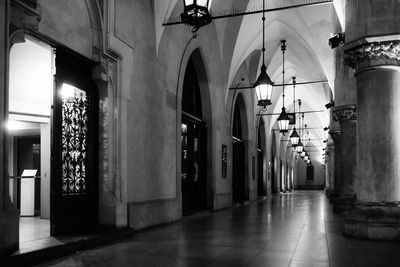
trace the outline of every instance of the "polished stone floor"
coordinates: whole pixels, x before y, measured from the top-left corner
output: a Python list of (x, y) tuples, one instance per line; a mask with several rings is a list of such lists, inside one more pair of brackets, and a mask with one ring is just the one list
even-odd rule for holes
[(248, 205), (209, 214), (201, 214), (188, 217), (176, 223), (140, 232), (129, 238), (110, 245), (82, 252), (50, 262), (42, 264), (41, 266), (202, 266), (271, 266), (275, 267), (286, 266), (336, 266), (340, 267), (351, 266), (367, 267), (372, 266), (400, 266), (400, 243), (357, 240), (342, 236), (342, 217), (331, 212), (331, 207), (322, 191), (296, 191), (275, 197), (271, 200), (257, 201)]
[(19, 224), (19, 242), (21, 243), (34, 240), (42, 239), (50, 236), (50, 220), (40, 219), (40, 217), (20, 217)]

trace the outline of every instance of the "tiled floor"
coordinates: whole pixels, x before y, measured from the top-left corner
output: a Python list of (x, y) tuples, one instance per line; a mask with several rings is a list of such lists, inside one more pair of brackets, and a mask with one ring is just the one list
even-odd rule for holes
[(36, 240), (45, 238), (50, 236), (50, 220), (45, 220), (38, 217), (20, 217), (19, 230), (19, 241), (20, 243), (28, 241)]
[(58, 237), (50, 236), (50, 220), (40, 219), (40, 217), (20, 217), (19, 230), (19, 250), (12, 255), (17, 255), (39, 250), (47, 248), (56, 246), (63, 245), (77, 241), (87, 240), (97, 235), (91, 234), (83, 235)]
[(271, 266), (275, 267), (286, 266), (342, 266), (400, 266), (400, 243), (368, 241), (358, 240), (347, 238), (342, 235), (342, 220), (341, 216), (333, 214), (326, 198), (322, 191), (295, 191), (297, 192), (282, 195), (267, 201), (259, 201), (243, 207), (228, 209), (207, 215), (199, 215), (186, 218), (177, 223), (152, 229), (138, 233), (132, 237), (111, 245), (86, 251), (47, 263), (40, 266), (202, 266)]

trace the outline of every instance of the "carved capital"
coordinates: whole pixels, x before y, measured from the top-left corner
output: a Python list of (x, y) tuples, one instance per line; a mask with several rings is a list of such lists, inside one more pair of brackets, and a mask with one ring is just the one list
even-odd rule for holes
[(329, 133), (334, 142), (335, 142), (340, 138), (341, 134), (341, 132), (339, 131), (330, 131)]
[(357, 121), (357, 110), (356, 106), (352, 105), (345, 105), (347, 106), (343, 106), (335, 107), (333, 110), (333, 120), (339, 122), (340, 124), (343, 123), (353, 122)]
[(394, 66), (400, 66), (400, 40), (387, 40), (383, 41), (379, 41), (366, 43), (349, 49), (345, 51), (345, 63), (349, 66), (354, 69), (358, 72), (366, 68), (378, 66), (385, 66), (389, 65)]
[(329, 157), (332, 155), (330, 154), (334, 152), (334, 145), (332, 144), (328, 144), (325, 149), (325, 155)]

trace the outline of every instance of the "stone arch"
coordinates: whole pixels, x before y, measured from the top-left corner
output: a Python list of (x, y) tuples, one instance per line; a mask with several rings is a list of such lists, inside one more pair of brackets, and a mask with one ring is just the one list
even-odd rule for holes
[[(184, 80), (185, 74), (190, 60), (192, 65), (193, 64), (199, 87), (202, 111), (202, 120), (205, 124), (206, 130), (206, 140), (207, 144), (206, 153), (206, 161), (205, 165), (206, 171), (206, 196), (207, 208), (213, 208), (212, 177), (212, 170), (211, 166), (213, 165), (212, 143), (212, 112), (210, 90), (207, 70), (203, 58), (201, 48), (196, 47), (189, 53), (183, 55), (180, 72), (177, 83), (178, 83), (177, 92), (177, 141), (178, 145), (177, 162), (177, 184), (178, 192), (181, 192), (182, 185), (181, 184), (181, 178), (180, 173), (182, 168), (181, 163), (181, 131), (180, 127), (182, 119), (182, 104)], [(190, 43), (189, 41), (187, 48), (188, 48)], [(183, 203), (180, 200), (180, 205)], [(182, 198), (181, 194), (179, 198)]]

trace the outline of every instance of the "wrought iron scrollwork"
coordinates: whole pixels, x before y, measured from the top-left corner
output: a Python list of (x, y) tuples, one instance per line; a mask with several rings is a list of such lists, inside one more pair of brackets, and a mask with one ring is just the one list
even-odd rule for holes
[(89, 118), (88, 114), (89, 110), (89, 98), (86, 92), (75, 87), (72, 95), (68, 96), (63, 96), (62, 101), (62, 132), (61, 136), (62, 142), (62, 192), (64, 196), (73, 195), (81, 195), (86, 194), (87, 189), (86, 186), (87, 173), (88, 155), (88, 122)]

